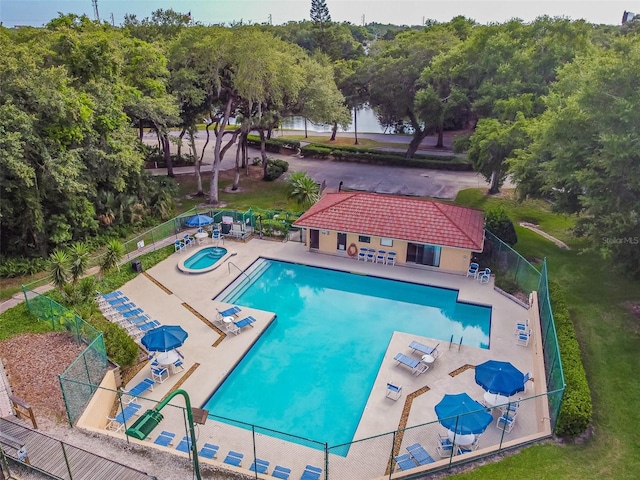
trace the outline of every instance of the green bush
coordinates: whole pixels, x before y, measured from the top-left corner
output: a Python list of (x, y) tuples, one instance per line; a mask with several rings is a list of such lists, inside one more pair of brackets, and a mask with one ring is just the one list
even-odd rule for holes
[(332, 149), (328, 147), (320, 146), (321, 145), (308, 144), (301, 148), (301, 154), (305, 157), (324, 159), (328, 158), (332, 154)]
[(566, 386), (561, 407), (555, 429), (555, 434), (562, 437), (574, 437), (584, 432), (590, 423), (592, 415), (592, 403), (590, 391), (581, 357), (580, 348), (576, 337), (575, 331), (561, 287), (557, 283), (549, 282), (549, 293), (552, 306)]
[(485, 215), (485, 228), (495, 235), (504, 242), (510, 246), (517, 244), (517, 235), (513, 223), (507, 214), (505, 209), (502, 207), (494, 207), (486, 210)]
[(10, 258), (0, 257), (0, 277), (11, 278), (33, 275), (46, 270), (47, 268), (47, 259), (39, 257), (40, 258), (23, 258), (25, 257)]
[(289, 228), (289, 224), (285, 220), (275, 219), (263, 219), (261, 223), (262, 223), (262, 231), (263, 235), (268, 236), (283, 236), (287, 233)]
[(110, 359), (122, 367), (133, 365), (139, 352), (138, 346), (135, 342), (128, 334), (125, 329), (114, 323), (106, 321), (95, 327), (102, 330), (104, 338), (106, 351)]
[[(276, 153), (280, 153), (284, 149), (296, 151), (300, 148), (300, 142), (295, 140), (287, 139), (275, 138), (265, 139), (265, 150), (269, 152)], [(247, 135), (247, 141), (248, 145), (254, 148), (260, 149), (261, 144), (259, 135)]]
[(267, 164), (266, 175), (264, 179), (268, 181), (272, 181), (280, 177), (283, 173), (287, 171), (289, 166), (288, 162), (278, 159), (268, 158)]
[(328, 147), (321, 145), (309, 144), (301, 148), (301, 152), (305, 157), (325, 159), (331, 156), (336, 160), (341, 161), (351, 161), (395, 166), (416, 167), (444, 170), (463, 171), (469, 171), (473, 169), (470, 163), (454, 156), (434, 156), (419, 154), (414, 155), (412, 158), (408, 159), (401, 153), (387, 152), (376, 150), (371, 150), (345, 146), (335, 147)]

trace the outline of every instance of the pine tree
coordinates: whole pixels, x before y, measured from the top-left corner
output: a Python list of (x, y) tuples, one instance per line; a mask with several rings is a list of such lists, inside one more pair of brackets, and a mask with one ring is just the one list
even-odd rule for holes
[(330, 14), (325, 0), (311, 0), (311, 6), (310, 15), (311, 21), (317, 24), (323, 24), (331, 22)]

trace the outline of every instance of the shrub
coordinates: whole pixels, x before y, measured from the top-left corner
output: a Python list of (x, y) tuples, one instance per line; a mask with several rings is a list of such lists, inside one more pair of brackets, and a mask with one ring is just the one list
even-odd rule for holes
[(269, 158), (267, 162), (267, 166), (266, 173), (264, 180), (272, 181), (280, 177), (283, 173), (287, 171), (289, 165), (286, 161), (278, 159)]
[(485, 228), (495, 235), (511, 247), (517, 243), (517, 235), (513, 223), (509, 218), (504, 208), (500, 207), (487, 209), (485, 213)]
[(289, 226), (286, 221), (277, 219), (263, 219), (261, 223), (262, 223), (262, 231), (263, 235), (270, 236), (284, 236), (288, 232)]
[(306, 157), (325, 159), (331, 156), (336, 160), (343, 161), (352, 161), (396, 166), (415, 167), (445, 170), (462, 171), (469, 171), (473, 169), (470, 163), (454, 156), (434, 156), (419, 154), (414, 155), (412, 158), (408, 159), (401, 153), (387, 152), (376, 150), (371, 150), (345, 146), (335, 147), (328, 147), (321, 145), (309, 144), (301, 148), (301, 153)]
[[(300, 147), (300, 142), (295, 140), (289, 139), (275, 138), (271, 138), (265, 140), (265, 150), (269, 152), (280, 153), (284, 149), (297, 151)], [(254, 148), (260, 149), (261, 144), (259, 135), (247, 135), (247, 141), (248, 145)]]
[(0, 260), (0, 277), (9, 278), (14, 278), (16, 277), (33, 275), (46, 270), (48, 263), (46, 258), (25, 258), (21, 257), (13, 258), (6, 258), (2, 257)]
[(566, 386), (562, 403), (555, 429), (555, 434), (562, 437), (574, 437), (584, 432), (590, 423), (592, 415), (592, 403), (590, 391), (581, 357), (581, 354), (575, 331), (563, 293), (559, 285), (553, 282), (549, 282), (549, 293), (552, 306)]
[(132, 365), (136, 359), (139, 351), (136, 343), (127, 333), (125, 329), (114, 323), (106, 321), (95, 327), (103, 331), (106, 350), (109, 358), (120, 366), (124, 367)]

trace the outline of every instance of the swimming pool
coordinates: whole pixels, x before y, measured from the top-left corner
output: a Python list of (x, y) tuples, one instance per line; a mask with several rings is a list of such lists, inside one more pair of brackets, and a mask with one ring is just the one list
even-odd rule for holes
[(210, 271), (219, 266), (220, 260), (227, 256), (228, 252), (226, 248), (216, 246), (200, 248), (190, 256), (178, 263), (178, 267), (181, 271), (189, 273), (202, 273)]
[(458, 291), (275, 261), (266, 260), (259, 275), (252, 283), (215, 300), (276, 312), (277, 318), (203, 407), (215, 415), (220, 415), (267, 428), (334, 445), (351, 442), (390, 339), (395, 330), (448, 341), (452, 333), (458, 338), (463, 335), (465, 345), (488, 348), (492, 308), (456, 302)]

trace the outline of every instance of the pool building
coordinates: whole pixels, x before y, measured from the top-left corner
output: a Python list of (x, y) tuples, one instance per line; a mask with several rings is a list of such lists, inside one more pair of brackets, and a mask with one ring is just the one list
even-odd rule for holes
[(326, 194), (293, 224), (307, 230), (306, 244), (310, 251), (356, 257), (376, 262), (380, 254), (381, 263), (387, 263), (388, 252), (395, 252), (395, 264), (415, 264), (438, 268), (443, 271), (465, 273), (474, 254), (482, 252), (484, 239), (484, 213), (478, 210), (430, 200), (364, 192), (339, 192)]

